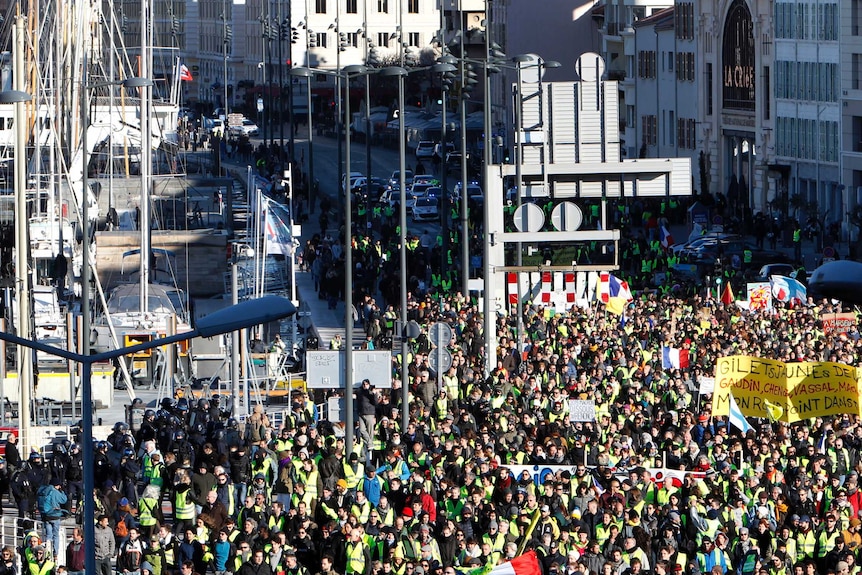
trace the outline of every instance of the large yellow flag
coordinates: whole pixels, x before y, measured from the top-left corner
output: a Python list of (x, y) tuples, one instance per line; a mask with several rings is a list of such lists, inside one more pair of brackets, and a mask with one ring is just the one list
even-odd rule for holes
[(774, 423), (774, 422), (779, 421), (784, 413), (784, 409), (783, 407), (772, 402), (764, 399), (763, 403), (766, 408), (767, 414), (770, 421)]
[(614, 314), (618, 316), (622, 314), (625, 308), (627, 301), (625, 298), (619, 297), (610, 297), (606, 303), (606, 307), (607, 311)]

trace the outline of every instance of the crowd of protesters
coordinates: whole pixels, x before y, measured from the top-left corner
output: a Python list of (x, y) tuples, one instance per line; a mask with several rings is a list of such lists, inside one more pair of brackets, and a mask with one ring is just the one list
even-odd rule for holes
[[(819, 318), (837, 308), (824, 303), (752, 313), (697, 297), (678, 299), (653, 294), (636, 297), (622, 317), (607, 314), (602, 304), (553, 315), (539, 306), (525, 306), (523, 351), (518, 351), (517, 324), (510, 315), (499, 319), (499, 363), (489, 376), (484, 376), (479, 308), (459, 297), (413, 299), (409, 315), (425, 326), (444, 320), (454, 327), (452, 368), (435, 375), (421, 336), (409, 358), (409, 425), (401, 428), (401, 382), (394, 368), (391, 390), (367, 380), (356, 391), (357, 431), (349, 456), (338, 426), (318, 417), (312, 396), (296, 392), (283, 425), (276, 429), (261, 406), (242, 422), (218, 399), (165, 399), (157, 410), (148, 410), (137, 430), (119, 422), (110, 437), (96, 446), (96, 557), (101, 573), (272, 573), (340, 575), (455, 575), (482, 571), (531, 549), (536, 551), (544, 574), (728, 573), (765, 575), (858, 573), (862, 496), (858, 484), (862, 427), (857, 416), (846, 415), (792, 424), (765, 423), (744, 435), (711, 412), (710, 397), (697, 394), (699, 376), (712, 373), (716, 357), (745, 354), (791, 361), (830, 360), (854, 364), (861, 347), (859, 332), (826, 337)], [(79, 531), (65, 552), (57, 553), (56, 520), (80, 510), (80, 446), (60, 446), (47, 462), (37, 455), (19, 458), (13, 440), (7, 445), (7, 484), (22, 516), (44, 521), (44, 531), (28, 532), (19, 553), (29, 573), (83, 570)], [(689, 348), (690, 368), (680, 370), (662, 368), (661, 345)], [(594, 399), (596, 422), (572, 422), (568, 414), (568, 399)], [(555, 473), (511, 475), (511, 465), (559, 465)], [(687, 470), (657, 483), (650, 475), (658, 469)], [(361, 320), (376, 320), (372, 305)]]
[[(712, 375), (717, 357), (740, 354), (791, 361), (828, 360), (855, 365), (862, 346), (859, 331), (827, 336), (820, 319), (840, 307), (823, 301), (750, 313), (699, 294), (653, 289), (646, 277), (657, 270), (635, 268), (635, 243), (660, 254), (650, 230), (623, 245), (636, 296), (621, 316), (608, 313), (600, 302), (555, 312), (526, 301), (522, 321), (506, 313), (497, 321), (498, 361), (489, 374), (485, 368), (483, 322), (479, 306), (454, 292), (450, 276), (433, 277), (443, 244), (436, 238), (411, 238), (409, 317), (426, 330), (411, 346), (408, 405), (402, 405), (401, 356), (394, 356), (391, 382), (365, 381), (356, 389), (354, 446), (347, 447), (338, 423), (321, 418), (315, 406), (322, 398), (295, 391), (283, 423), (276, 427), (260, 405), (246, 418), (237, 417), (219, 397), (165, 399), (133, 429), (121, 421), (95, 449), (96, 560), (99, 574), (268, 575), (476, 575), (534, 549), (543, 575), (733, 574), (738, 575), (846, 575), (860, 572), (862, 419), (853, 414), (789, 424), (761, 422), (745, 434), (712, 413), (711, 397), (698, 394), (700, 377)], [(81, 512), (83, 464), (78, 443), (56, 444), (50, 458), (18, 452), (10, 434), (0, 475), (0, 493), (9, 494), (24, 522), (21, 548), (2, 548), (0, 575), (17, 572), (16, 555), (27, 574), (83, 573), (83, 540), (78, 528), (64, 550), (58, 532)], [(355, 298), (356, 318), (369, 334), (364, 346), (375, 347), (391, 336), (399, 310), (393, 308), (396, 261), (387, 251), (398, 231), (394, 226), (382, 245), (372, 236), (351, 241), (355, 261), (363, 266)], [(333, 237), (324, 230), (303, 257), (323, 298), (339, 302), (344, 278), (337, 275), (345, 241)], [(452, 325), (452, 367), (438, 374), (430, 367), (428, 327), (439, 320)], [(661, 347), (687, 348), (691, 364), (685, 369), (663, 368)], [(595, 421), (571, 421), (569, 399), (594, 401)], [(536, 472), (510, 473), (515, 466), (535, 466)], [(386, 299), (382, 307), (374, 299), (379, 290)]]

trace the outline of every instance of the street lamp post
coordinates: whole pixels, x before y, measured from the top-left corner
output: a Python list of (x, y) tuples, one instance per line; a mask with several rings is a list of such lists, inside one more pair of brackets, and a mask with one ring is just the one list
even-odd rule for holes
[(112, 361), (122, 356), (188, 340), (197, 337), (211, 337), (288, 317), (296, 312), (295, 306), (284, 297), (268, 296), (225, 308), (198, 320), (194, 330), (153, 340), (136, 345), (124, 347), (93, 355), (85, 355), (0, 331), (0, 339), (29, 349), (46, 353), (81, 364), (82, 413), (83, 417), (81, 429), (84, 462), (83, 471), (83, 522), (85, 553), (85, 573), (97, 573), (95, 553), (95, 507), (94, 502), (95, 484), (93, 460), (92, 400), (91, 377), (94, 364)]
[[(222, 13), (223, 27), (223, 78), (225, 121), (225, 123), (230, 112), (228, 98), (228, 55), (230, 44), (232, 37), (232, 27), (228, 22), (227, 5), (227, 1), (223, 0), (223, 9)], [(223, 123), (223, 129), (227, 128)]]
[[(488, 232), (491, 210), (490, 202), (487, 198), (483, 203), (484, 241), (483, 273), (484, 281), (483, 291), (484, 295), (484, 336), (486, 368), (486, 375), (490, 374), (496, 365), (496, 314), (493, 303), (494, 295), (489, 288), (489, 282), (493, 272), (491, 261), (492, 242)], [(493, 156), (491, 146), (492, 137), (491, 102), (491, 73), (500, 71), (495, 65), (499, 60), (504, 59), (505, 55), (497, 44), (491, 40), (490, 35), (492, 28), (489, 18), (486, 14), (486, 43), (487, 59), (483, 68), (484, 93), (483, 110), (484, 147), (483, 152), (486, 175), (493, 161)], [(487, 176), (485, 180), (487, 189)]]
[[(312, 195), (314, 184), (314, 166), (313, 143), (313, 124), (311, 80), (313, 73), (311, 69), (304, 67), (299, 68), (292, 68), (289, 73), (291, 76), (304, 77), (307, 82), (307, 113), (309, 168), (307, 184), (307, 204), (310, 214), (312, 203)], [(292, 82), (291, 84), (291, 92), (292, 90)]]
[(365, 73), (365, 67), (360, 65), (349, 65), (343, 69), (346, 93), (344, 108), (345, 112), (345, 161), (346, 165), (345, 194), (345, 291), (344, 299), (345, 311), (345, 456), (349, 456), (353, 448), (353, 427), (354, 423), (353, 386), (353, 329), (354, 325), (352, 308), (353, 304), (353, 294), (352, 221), (351, 183), (350, 179), (351, 147), (350, 122), (350, 77)]
[[(458, 62), (455, 57), (447, 54), (438, 59), (438, 66), (448, 66), (448, 69), (441, 69), (441, 123), (440, 152), (443, 156), (441, 164), (442, 169), (441, 178), (441, 183), (443, 191), (442, 198), (441, 234), (443, 239), (441, 263), (441, 276), (448, 267), (449, 262), (450, 238), (450, 228), (449, 217), (451, 209), (448, 186), (448, 164), (446, 158), (448, 148), (447, 121), (447, 102), (451, 87), (453, 73), (457, 68), (453, 65)], [(462, 184), (461, 194), (467, 193)]]
[(408, 340), (405, 331), (407, 323), (407, 289), (406, 208), (406, 180), (405, 176), (406, 164), (406, 158), (404, 96), (404, 80), (409, 73), (405, 68), (398, 66), (392, 66), (381, 69), (379, 73), (382, 76), (394, 76), (398, 78), (399, 151), (399, 198), (400, 232), (399, 236), (400, 246), (401, 321), (402, 341), (402, 355), (401, 359), (402, 375), (402, 430), (406, 430), (409, 422), (408, 403), (409, 399), (408, 394), (409, 383), (408, 378)]

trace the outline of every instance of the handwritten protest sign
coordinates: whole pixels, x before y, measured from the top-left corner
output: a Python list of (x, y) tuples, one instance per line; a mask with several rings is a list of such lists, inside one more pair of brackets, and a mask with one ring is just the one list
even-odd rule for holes
[(596, 411), (595, 402), (592, 400), (569, 400), (569, 407), (570, 421), (575, 422), (589, 422), (596, 421)]
[(822, 316), (823, 330), (826, 335), (836, 335), (846, 334), (852, 328), (856, 326), (856, 317), (854, 313), (835, 313), (833, 314), (825, 314)]
[(719, 359), (716, 367), (713, 416), (728, 416), (731, 392), (744, 416), (751, 417), (768, 418), (771, 412), (774, 418), (790, 423), (810, 418), (840, 414), (860, 414), (860, 406), (856, 368), (848, 365), (830, 362), (815, 362), (785, 363), (780, 361), (747, 356), (730, 356)]

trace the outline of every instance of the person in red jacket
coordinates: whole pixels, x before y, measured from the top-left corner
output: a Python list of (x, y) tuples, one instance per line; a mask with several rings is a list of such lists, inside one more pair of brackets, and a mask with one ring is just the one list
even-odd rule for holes
[(65, 564), (68, 575), (83, 575), (85, 568), (85, 547), (83, 543), (83, 534), (81, 528), (76, 527), (73, 531), (72, 539), (67, 546), (66, 553), (66, 562)]

